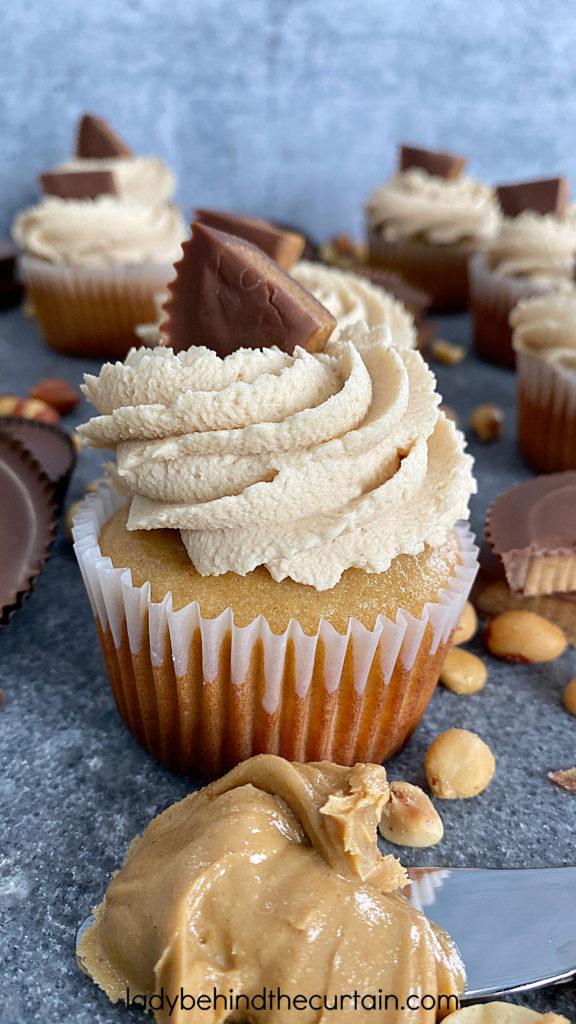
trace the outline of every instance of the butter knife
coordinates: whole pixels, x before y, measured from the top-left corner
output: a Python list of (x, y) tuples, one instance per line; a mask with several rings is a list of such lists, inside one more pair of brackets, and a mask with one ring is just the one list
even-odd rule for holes
[(408, 868), (411, 881), (403, 892), (413, 905), (450, 934), (456, 943), (466, 968), (467, 986), (464, 1000), (478, 999), (531, 989), (569, 980), (576, 975), (576, 866), (558, 868), (484, 869)]

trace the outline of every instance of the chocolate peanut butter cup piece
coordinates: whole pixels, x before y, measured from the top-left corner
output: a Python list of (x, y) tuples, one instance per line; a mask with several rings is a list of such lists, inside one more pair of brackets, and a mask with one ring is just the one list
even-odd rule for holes
[(104, 194), (116, 195), (117, 191), (113, 172), (106, 170), (91, 171), (49, 172), (39, 175), (39, 183), (44, 194), (70, 200), (94, 199), (98, 196)]
[(465, 157), (457, 156), (448, 152), (438, 151), (401, 144), (399, 162), (401, 172), (413, 168), (419, 168), (434, 176), (449, 180), (454, 180), (460, 176), (466, 165), (467, 161)]
[(6, 625), (12, 616), (23, 604), (47, 558), (54, 538), (57, 520), (53, 486), (36, 461), (26, 449), (16, 441), (4, 434), (0, 433), (0, 554), (0, 625)]
[(14, 416), (0, 416), (0, 434), (11, 437), (27, 450), (40, 466), (53, 486), (57, 505), (62, 504), (76, 460), (76, 454), (72, 440), (66, 432), (58, 427), (37, 421)]
[(576, 471), (545, 475), (515, 486), (498, 497), (487, 512), (486, 534), (494, 553), (502, 563), (510, 591), (528, 596), (572, 592), (576, 591)]
[(164, 306), (165, 318), (162, 323), (161, 332), (164, 343), (177, 352), (194, 346), (207, 346), (223, 357), (240, 348), (252, 349), (275, 346), (291, 354), (298, 345), (313, 351), (321, 351), (336, 325), (335, 319), (321, 303), (256, 246), (235, 236), (195, 223), (192, 227), (192, 238), (183, 245), (183, 257), (176, 265), (177, 277), (169, 287), (170, 297)]
[(132, 151), (112, 129), (104, 119), (87, 113), (82, 116), (78, 125), (76, 146), (76, 157), (83, 159), (105, 159), (133, 155)]
[(568, 201), (568, 180), (563, 177), (549, 178), (508, 185), (497, 186), (496, 191), (497, 197), (504, 216), (513, 218), (525, 211), (532, 211), (543, 215), (550, 214), (560, 218), (564, 216)]
[(303, 236), (294, 232), (282, 229), (265, 220), (223, 211), (196, 209), (195, 214), (195, 222), (244, 239), (261, 249), (284, 270), (289, 270), (301, 256), (305, 245), (305, 240)]

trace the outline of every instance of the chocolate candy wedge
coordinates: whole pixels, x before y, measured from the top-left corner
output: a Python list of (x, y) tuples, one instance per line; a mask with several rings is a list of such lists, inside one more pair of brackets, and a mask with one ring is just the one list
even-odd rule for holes
[(196, 209), (195, 214), (195, 222), (244, 239), (261, 249), (284, 270), (289, 270), (300, 257), (305, 246), (305, 239), (297, 233), (281, 229), (264, 220), (223, 211)]
[(543, 215), (550, 214), (560, 218), (564, 215), (568, 201), (568, 180), (562, 176), (557, 178), (535, 180), (516, 184), (498, 186), (495, 191), (503, 213), (506, 217), (513, 218), (525, 211), (529, 210)]
[(76, 462), (76, 453), (70, 437), (65, 431), (58, 427), (34, 420), (30, 420), (14, 416), (0, 416), (0, 433), (12, 438), (25, 448), (36, 461), (48, 478), (54, 488), (56, 502), (60, 506), (65, 496), (72, 471)]
[(400, 151), (399, 162), (400, 170), (404, 171), (414, 167), (422, 169), (431, 175), (448, 180), (453, 180), (459, 177), (466, 165), (466, 158), (457, 156), (447, 152), (432, 150), (405, 145), (400, 145)]
[(86, 113), (81, 118), (77, 131), (76, 156), (83, 159), (105, 159), (132, 155), (132, 151), (112, 129), (105, 120)]
[(192, 238), (183, 245), (183, 257), (176, 265), (177, 277), (169, 287), (171, 296), (164, 307), (165, 317), (161, 329), (163, 342), (177, 352), (194, 345), (210, 347), (223, 357), (240, 348), (259, 348), (276, 346), (290, 354), (297, 345), (314, 352), (322, 349), (336, 325), (334, 317), (313, 296), (254, 245), (235, 236), (195, 223), (192, 227)]
[(114, 176), (112, 172), (107, 170), (95, 171), (48, 172), (40, 175), (39, 180), (40, 186), (44, 194), (72, 200), (94, 199), (98, 196), (104, 194), (117, 194)]
[(54, 538), (57, 520), (53, 488), (48, 479), (30, 453), (17, 442), (4, 434), (0, 434), (0, 569), (0, 625), (5, 625), (24, 602), (44, 564)]

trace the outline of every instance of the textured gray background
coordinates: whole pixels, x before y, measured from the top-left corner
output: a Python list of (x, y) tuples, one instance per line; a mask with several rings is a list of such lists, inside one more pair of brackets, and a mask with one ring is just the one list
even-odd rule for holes
[(23, 3), (0, 2), (0, 230), (7, 228), (15, 211), (35, 198), (35, 175), (69, 155), (75, 118), (85, 108), (109, 117), (137, 151), (161, 153), (180, 174), (180, 197), (188, 213), (194, 204), (217, 204), (291, 220), (324, 237), (335, 229), (360, 229), (362, 204), (369, 190), (391, 173), (397, 139), (450, 147), (469, 155), (471, 171), (490, 181), (561, 172), (576, 178), (576, 60), (576, 4), (571, 0), (237, 0), (103, 0), (90, 4), (74, 0), (27, 0)]

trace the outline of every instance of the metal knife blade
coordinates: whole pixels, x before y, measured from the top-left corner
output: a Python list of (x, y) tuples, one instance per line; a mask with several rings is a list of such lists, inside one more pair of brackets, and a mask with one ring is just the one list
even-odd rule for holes
[(570, 980), (576, 973), (576, 867), (531, 869), (468, 869), (428, 868), (407, 870), (412, 882), (403, 892), (413, 905), (450, 934), (458, 946), (467, 974), (467, 987), (464, 999), (475, 999), (535, 988), (556, 982)]

